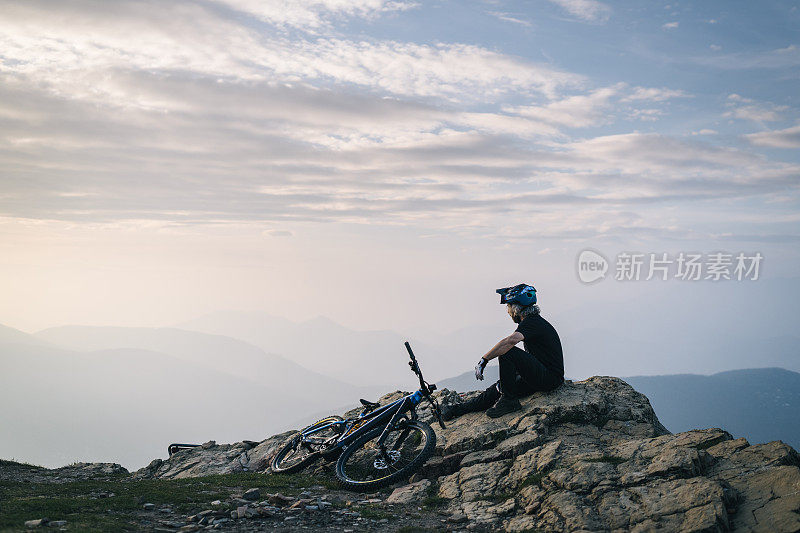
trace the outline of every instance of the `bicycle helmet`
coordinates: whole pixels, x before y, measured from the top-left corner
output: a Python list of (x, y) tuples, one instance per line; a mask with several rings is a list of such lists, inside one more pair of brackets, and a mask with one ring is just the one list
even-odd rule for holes
[(523, 306), (537, 304), (536, 289), (531, 285), (523, 283), (515, 286), (498, 289), (496, 291), (501, 297), (501, 304), (517, 303)]

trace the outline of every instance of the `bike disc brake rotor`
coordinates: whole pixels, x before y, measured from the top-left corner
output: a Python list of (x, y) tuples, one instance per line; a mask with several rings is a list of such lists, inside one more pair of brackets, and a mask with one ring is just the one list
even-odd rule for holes
[[(387, 469), (389, 465), (385, 461), (383, 457), (379, 457), (374, 461), (373, 465), (375, 469), (382, 470)], [(390, 450), (386, 452), (386, 453), (392, 464), (396, 463), (401, 457), (400, 451), (396, 450)]]

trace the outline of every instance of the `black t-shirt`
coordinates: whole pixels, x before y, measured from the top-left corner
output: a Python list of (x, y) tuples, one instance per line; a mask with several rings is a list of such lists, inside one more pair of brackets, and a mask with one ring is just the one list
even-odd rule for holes
[(526, 351), (534, 355), (545, 367), (563, 378), (564, 373), (563, 354), (560, 339), (556, 331), (552, 325), (538, 314), (526, 316), (519, 324), (516, 330), (524, 336), (524, 346)]

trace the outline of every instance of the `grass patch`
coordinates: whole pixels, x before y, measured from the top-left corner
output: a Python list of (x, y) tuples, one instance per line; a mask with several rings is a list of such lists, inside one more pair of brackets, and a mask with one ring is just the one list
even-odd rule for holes
[(442, 507), (446, 505), (449, 501), (449, 500), (438, 495), (438, 488), (436, 484), (432, 483), (427, 489), (426, 497), (422, 500), (421, 504), (423, 508), (430, 510), (431, 509), (437, 509)]
[[(144, 502), (153, 503), (157, 506), (170, 505), (178, 514), (191, 514), (204, 510), (212, 500), (224, 500), (241, 490), (256, 487), (265, 492), (282, 492), (287, 495), (295, 495), (310, 485), (336, 486), (334, 480), (301, 474), (289, 475), (266, 475), (255, 473), (236, 473), (187, 479), (167, 480), (132, 480), (126, 476), (120, 479), (102, 480), (82, 480), (63, 483), (29, 483), (0, 481), (0, 531), (22, 529), (26, 520), (45, 518), (52, 520), (67, 520), (72, 531), (127, 531), (141, 529), (135, 519)], [(100, 493), (114, 493), (113, 497), (103, 498), (92, 497)], [(155, 519), (168, 517), (156, 512), (151, 515)]]
[(382, 519), (392, 519), (395, 517), (394, 513), (390, 512), (375, 505), (371, 504), (367, 504), (358, 507), (357, 510), (363, 518), (379, 520)]
[(482, 498), (486, 501), (496, 504), (503, 503), (509, 499), (514, 497), (514, 495), (510, 493), (501, 493)]
[(626, 462), (626, 459), (619, 457), (615, 456), (603, 455), (604, 456), (594, 458), (582, 459), (586, 462), (597, 463), (607, 463), (611, 464), (616, 465)]
[(535, 485), (541, 488), (543, 479), (551, 472), (556, 468), (550, 467), (537, 472), (529, 474), (523, 481), (520, 485), (520, 489), (521, 488), (526, 486)]

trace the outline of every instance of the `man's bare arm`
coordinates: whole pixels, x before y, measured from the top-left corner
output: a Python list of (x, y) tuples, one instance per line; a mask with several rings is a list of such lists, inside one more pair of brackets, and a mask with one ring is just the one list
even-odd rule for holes
[(523, 335), (516, 331), (500, 341), (481, 358), (489, 361), (506, 353), (513, 347), (524, 339)]

